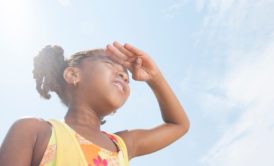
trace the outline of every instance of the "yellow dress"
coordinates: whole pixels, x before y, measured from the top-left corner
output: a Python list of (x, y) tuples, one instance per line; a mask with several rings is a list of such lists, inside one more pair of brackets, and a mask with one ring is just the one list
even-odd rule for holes
[(47, 148), (39, 165), (40, 166), (129, 166), (126, 146), (123, 140), (117, 135), (103, 132), (108, 135), (111, 140), (115, 143), (119, 150), (118, 152), (113, 152), (103, 148), (87, 140), (67, 125), (64, 121), (52, 119), (47, 120), (52, 124), (52, 132)]

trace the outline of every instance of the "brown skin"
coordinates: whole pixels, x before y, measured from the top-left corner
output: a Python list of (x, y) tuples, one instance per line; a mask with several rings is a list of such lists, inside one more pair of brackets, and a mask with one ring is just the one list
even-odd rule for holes
[[(106, 46), (106, 55), (98, 58), (94, 57), (85, 59), (79, 68), (75, 67), (68, 67), (64, 72), (64, 77), (67, 83), (67, 89), (71, 94), (71, 100), (67, 114), (65, 116), (65, 120), (67, 124), (84, 137), (98, 145), (112, 151), (118, 151), (113, 143), (100, 129), (100, 119), (116, 110), (124, 104), (130, 93), (128, 83), (128, 76), (125, 70), (128, 69), (132, 74), (132, 78), (136, 81), (145, 81), (154, 93), (160, 106), (161, 113), (164, 123), (157, 126), (151, 129), (141, 129), (120, 131), (116, 133), (124, 139), (128, 150), (129, 159), (154, 152), (167, 146), (184, 135), (189, 129), (189, 121), (185, 112), (182, 106), (165, 79), (156, 65), (148, 55), (142, 51), (128, 44), (122, 45), (117, 42)], [(7, 166), (19, 165), (24, 166), (35, 165), (39, 165), (44, 153), (51, 134), (51, 125), (42, 119), (30, 118), (24, 118), (15, 122), (10, 129), (0, 149), (0, 164)], [(122, 93), (112, 82), (115, 78), (120, 78), (125, 81), (125, 89)], [(76, 80), (78, 86), (73, 86), (73, 80)], [(16, 155), (16, 160), (12, 157)]]

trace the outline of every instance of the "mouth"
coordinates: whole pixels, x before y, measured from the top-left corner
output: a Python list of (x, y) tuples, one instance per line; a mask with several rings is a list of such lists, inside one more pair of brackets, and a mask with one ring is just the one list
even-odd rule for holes
[(125, 86), (126, 86), (124, 82), (123, 81), (119, 79), (116, 79), (111, 83), (118, 88), (122, 93), (124, 93), (126, 88)]

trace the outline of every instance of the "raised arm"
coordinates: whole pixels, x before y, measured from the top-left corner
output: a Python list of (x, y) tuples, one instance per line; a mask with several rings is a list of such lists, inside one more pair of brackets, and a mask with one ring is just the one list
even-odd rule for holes
[(128, 150), (128, 154), (130, 159), (134, 157), (151, 153), (161, 149), (167, 146), (175, 141), (184, 135), (189, 129), (190, 124), (186, 114), (182, 106), (162, 74), (156, 65), (148, 55), (142, 51), (128, 44), (126, 44), (123, 46), (116, 42), (112, 45), (107, 45), (107, 52), (116, 60), (128, 68), (132, 72), (132, 76), (134, 80), (141, 81), (145, 81), (150, 87), (154, 93), (156, 97), (160, 107), (162, 118), (164, 122), (156, 127), (151, 129), (139, 129), (127, 131), (123, 131), (116, 133), (123, 138), (126, 143)]

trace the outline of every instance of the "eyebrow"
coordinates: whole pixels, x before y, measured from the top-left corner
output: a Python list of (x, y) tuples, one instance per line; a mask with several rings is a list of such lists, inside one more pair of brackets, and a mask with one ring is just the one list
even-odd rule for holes
[(109, 60), (114, 63), (117, 64), (121, 65), (126, 73), (128, 74), (127, 68), (122, 65), (118, 63), (108, 56), (103, 56), (103, 59), (105, 59)]
[(124, 71), (128, 76), (129, 78), (129, 74), (127, 68), (126, 68), (122, 65), (118, 63), (108, 56), (104, 55), (95, 55), (90, 57), (91, 59), (100, 60), (107, 60), (112, 62), (113, 63), (121, 65), (123, 67)]

